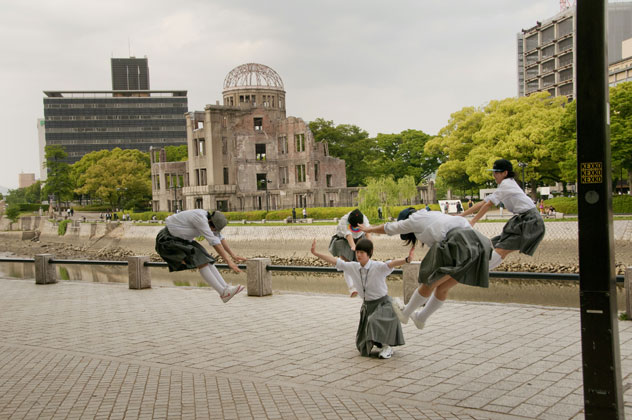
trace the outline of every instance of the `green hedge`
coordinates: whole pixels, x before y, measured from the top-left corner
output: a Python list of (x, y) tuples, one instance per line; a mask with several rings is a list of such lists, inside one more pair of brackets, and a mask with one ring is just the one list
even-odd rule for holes
[[(578, 210), (577, 197), (557, 197), (544, 201), (545, 206), (553, 206), (557, 212), (560, 212), (566, 214), (577, 214)], [(616, 195), (612, 197), (613, 212), (617, 214), (627, 213), (626, 214), (632, 213), (632, 196), (628, 195)]]
[(92, 205), (78, 206), (73, 206), (73, 209), (76, 211), (99, 212), (106, 212), (111, 210), (112, 209), (110, 205), (104, 204), (90, 204)]
[(48, 210), (48, 205), (35, 204), (29, 203), (21, 203), (17, 205), (21, 213), (22, 212), (39, 211), (39, 209), (43, 209), (41, 210), (46, 211)]

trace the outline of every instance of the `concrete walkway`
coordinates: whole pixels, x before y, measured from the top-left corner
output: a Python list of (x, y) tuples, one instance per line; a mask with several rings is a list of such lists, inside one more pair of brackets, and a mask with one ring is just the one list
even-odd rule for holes
[[(119, 418), (334, 419), (370, 418), (407, 419), (581, 419), (583, 406), (579, 322), (579, 310), (503, 304), (447, 303), (421, 332), (411, 324), (403, 326), (407, 345), (397, 348), (392, 360), (360, 357), (354, 345), (360, 300), (334, 295), (281, 294), (260, 298), (239, 295), (226, 305), (209, 289), (165, 288), (131, 291), (125, 285), (70, 282), (36, 286), (33, 280), (0, 279), (0, 419), (69, 418)], [(632, 322), (619, 322), (626, 417), (632, 417)]]

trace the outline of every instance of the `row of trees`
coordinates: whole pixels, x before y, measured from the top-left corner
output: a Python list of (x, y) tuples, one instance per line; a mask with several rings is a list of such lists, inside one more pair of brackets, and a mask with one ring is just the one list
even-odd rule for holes
[[(45, 146), (45, 165), (48, 171), (47, 181), (44, 185), (39, 181), (29, 187), (9, 191), (6, 202), (10, 205), (25, 203), (38, 203), (54, 196), (56, 203), (73, 200), (81, 201), (85, 198), (96, 199), (111, 208), (146, 208), (151, 198), (150, 158), (148, 154), (134, 149), (123, 150), (119, 148), (91, 152), (73, 164), (66, 163), (67, 154), (62, 146)], [(166, 146), (168, 161), (186, 160), (187, 146)]]
[[(317, 119), (309, 125), (317, 140), (328, 140), (331, 155), (345, 159), (349, 186), (367, 185), (372, 180), (392, 176), (394, 181), (409, 175), (418, 184), (436, 171), (438, 185), (460, 191), (471, 191), (487, 185), (494, 185), (489, 169), (494, 160), (502, 157), (523, 165), (525, 182), (531, 186), (550, 185), (555, 182), (572, 183), (577, 180), (576, 143), (576, 101), (567, 102), (566, 97), (552, 97), (546, 92), (525, 97), (494, 100), (481, 107), (465, 107), (451, 115), (447, 125), (434, 137), (417, 130), (407, 130), (397, 134), (379, 134), (374, 138), (369, 138), (368, 133), (354, 125), (336, 125), (331, 121)], [(610, 119), (613, 183), (620, 181), (623, 175), (632, 184), (632, 81), (610, 88)], [(522, 178), (522, 170), (516, 166), (517, 178)]]

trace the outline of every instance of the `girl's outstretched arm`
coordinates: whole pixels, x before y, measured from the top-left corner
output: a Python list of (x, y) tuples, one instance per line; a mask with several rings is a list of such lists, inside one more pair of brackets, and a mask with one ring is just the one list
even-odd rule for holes
[(406, 263), (410, 263), (413, 260), (415, 247), (413, 245), (409, 251), (409, 255), (405, 258), (398, 259), (389, 261), (388, 265), (390, 269), (391, 268), (400, 266)]
[(334, 257), (330, 255), (324, 254), (322, 254), (316, 251), (316, 239), (314, 239), (312, 244), (311, 247), (311, 253), (320, 259), (335, 265), (337, 262), (337, 258)]

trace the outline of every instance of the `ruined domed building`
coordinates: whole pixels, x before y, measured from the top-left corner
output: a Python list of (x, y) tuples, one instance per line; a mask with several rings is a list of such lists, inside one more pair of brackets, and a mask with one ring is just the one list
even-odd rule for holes
[(357, 188), (346, 188), (345, 161), (328, 155), (327, 142), (316, 142), (306, 122), (296, 117), (287, 117), (284, 85), (279, 75), (271, 68), (260, 64), (248, 63), (235, 68), (225, 77), (223, 89), (223, 105), (206, 105), (205, 110), (186, 113), (186, 125), (188, 152), (188, 162), (166, 162), (164, 150), (152, 150), (153, 209), (165, 211), (200, 208), (228, 211), (268, 210), (296, 207), (352, 206), (357, 202)]

